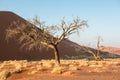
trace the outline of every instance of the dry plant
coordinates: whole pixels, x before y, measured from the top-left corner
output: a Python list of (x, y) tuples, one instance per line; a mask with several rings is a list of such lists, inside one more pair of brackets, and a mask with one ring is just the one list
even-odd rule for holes
[[(68, 23), (63, 20), (62, 20), (60, 25), (57, 25), (47, 26), (43, 23), (45, 22), (40, 22), (40, 20), (38, 20), (38, 17), (35, 17), (31, 23), (26, 21), (25, 23), (22, 23), (18, 21), (19, 22), (15, 22), (12, 24), (10, 26), (6, 31), (6, 40), (12, 39), (15, 38), (20, 45), (21, 43), (21, 48), (23, 49), (25, 48), (29, 50), (34, 49), (40, 49), (44, 47), (45, 48), (47, 47), (53, 49), (54, 51), (55, 60), (57, 64), (60, 64), (60, 60), (59, 55), (58, 47), (57, 47), (59, 43), (60, 43), (67, 38), (68, 38), (68, 36), (74, 33), (79, 32), (79, 29), (81, 29), (86, 26), (87, 26), (87, 22), (82, 20), (82, 21), (78, 18), (74, 19), (73, 21)], [(55, 32), (59, 32), (59, 35), (59, 36), (56, 37), (55, 35), (58, 34), (58, 33)]]
[(62, 68), (60, 67), (56, 67), (52, 69), (54, 70), (51, 71), (51, 73), (56, 74), (62, 74)]
[(0, 80), (6, 80), (7, 78), (8, 77), (12, 74), (8, 71), (4, 70), (2, 71), (0, 71)]
[(92, 50), (88, 47), (82, 47), (82, 48), (84, 51), (89, 53), (92, 54), (95, 60), (98, 61), (102, 60), (102, 58), (100, 52), (100, 43), (102, 40), (103, 39), (99, 36), (98, 35), (97, 44), (97, 50), (95, 51)]

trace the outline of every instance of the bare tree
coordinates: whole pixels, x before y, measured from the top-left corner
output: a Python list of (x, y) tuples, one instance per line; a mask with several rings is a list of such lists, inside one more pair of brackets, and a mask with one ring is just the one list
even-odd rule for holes
[[(81, 29), (85, 26), (87, 26), (87, 22), (86, 21), (82, 21), (78, 18), (75, 19), (71, 22), (67, 24), (64, 20), (62, 20), (60, 25), (57, 25), (47, 26), (42, 22), (39, 21), (37, 17), (36, 18), (35, 17), (31, 23), (27, 22), (26, 23), (14, 22), (9, 29), (6, 30), (6, 39), (8, 40), (14, 38), (16, 38), (19, 44), (21, 44), (21, 48), (25, 48), (30, 50), (35, 48), (40, 49), (44, 47), (42, 46), (46, 47), (51, 48), (54, 50), (55, 62), (56, 60), (57, 64), (60, 64), (60, 60), (59, 55), (58, 47), (57, 47), (59, 43), (60, 43), (66, 38), (70, 35), (74, 33), (79, 32), (79, 29)], [(55, 34), (58, 30), (60, 32), (59, 35), (59, 36), (56, 37)]]
[(96, 47), (97, 50), (96, 51), (91, 49), (92, 48), (86, 47), (81, 48), (84, 50), (84, 51), (89, 53), (92, 54), (95, 60), (98, 61), (102, 60), (102, 58), (100, 52), (100, 44), (102, 40), (102, 39), (99, 35), (97, 41), (97, 47), (96, 45), (97, 49)]

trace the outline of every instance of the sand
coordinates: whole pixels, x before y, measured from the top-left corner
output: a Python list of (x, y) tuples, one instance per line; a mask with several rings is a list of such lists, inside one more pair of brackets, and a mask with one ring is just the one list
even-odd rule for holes
[(61, 60), (61, 65), (59, 66), (55, 65), (55, 64), (54, 60), (48, 60), (36, 61), (28, 62), (27, 60), (13, 61), (5, 61), (0, 63), (0, 69), (3, 70), (9, 71), (11, 75), (9, 77), (8, 76), (6, 80), (120, 80), (120, 59), (107, 59), (103, 61), (97, 61), (79, 60)]

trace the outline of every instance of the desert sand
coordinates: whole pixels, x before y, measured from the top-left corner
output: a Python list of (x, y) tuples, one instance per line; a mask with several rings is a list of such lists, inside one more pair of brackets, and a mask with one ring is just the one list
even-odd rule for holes
[(0, 80), (6, 79), (7, 80), (120, 80), (120, 59), (107, 59), (103, 61), (95, 61), (91, 60), (91, 61), (83, 59), (84, 60), (61, 60), (61, 65), (59, 66), (56, 65), (54, 61), (55, 60), (50, 60), (32, 61), (23, 60), (5, 61), (0, 63), (0, 75), (1, 79)]

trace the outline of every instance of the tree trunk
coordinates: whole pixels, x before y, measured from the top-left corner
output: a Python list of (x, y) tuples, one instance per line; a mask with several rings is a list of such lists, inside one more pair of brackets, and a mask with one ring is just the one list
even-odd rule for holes
[(96, 59), (97, 61), (101, 61), (102, 59), (99, 48), (99, 46), (97, 50)]
[(60, 65), (60, 62), (59, 53), (58, 49), (56, 45), (55, 44), (53, 48), (54, 50), (54, 54), (56, 63), (59, 65)]

